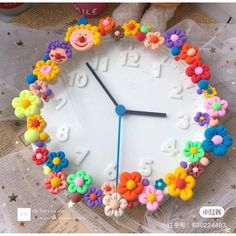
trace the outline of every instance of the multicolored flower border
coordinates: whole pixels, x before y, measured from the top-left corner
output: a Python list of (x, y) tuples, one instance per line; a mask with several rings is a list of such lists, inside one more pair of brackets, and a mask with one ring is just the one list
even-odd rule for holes
[[(233, 142), (225, 127), (219, 124), (219, 119), (225, 115), (228, 107), (227, 101), (217, 97), (217, 90), (209, 84), (211, 74), (208, 65), (202, 62), (198, 47), (187, 43), (187, 36), (179, 28), (172, 28), (162, 35), (158, 32), (153, 32), (151, 25), (142, 25), (133, 20), (118, 26), (111, 17), (100, 18), (98, 26), (89, 25), (85, 17), (81, 17), (77, 24), (68, 28), (64, 43), (57, 40), (50, 42), (42, 59), (36, 63), (32, 74), (26, 75), (26, 81), (29, 86), (29, 90), (22, 90), (20, 95), (12, 100), (12, 106), (15, 110), (15, 115), (19, 118), (27, 117), (27, 130), (24, 135), (25, 140), (37, 146), (32, 158), (36, 165), (43, 165), (46, 178), (43, 183), (44, 187), (54, 194), (66, 189), (71, 193), (71, 201), (78, 202), (84, 199), (89, 207), (104, 205), (104, 213), (108, 216), (120, 217), (126, 208), (130, 209), (140, 204), (144, 204), (149, 211), (157, 210), (165, 194), (175, 197), (179, 197), (183, 200), (188, 200), (192, 198), (196, 180), (204, 171), (209, 162), (209, 152), (220, 158), (225, 155)], [(203, 142), (188, 140), (183, 150), (183, 154), (189, 162), (183, 160), (173, 173), (168, 173), (162, 178), (156, 180), (152, 183), (138, 172), (135, 171), (131, 173), (124, 172), (119, 175), (119, 182), (116, 188), (112, 182), (106, 182), (99, 188), (92, 186), (93, 178), (82, 169), (68, 175), (62, 170), (70, 164), (63, 151), (56, 152), (47, 150), (46, 146), (49, 141), (49, 136), (44, 130), (47, 123), (40, 114), (40, 106), (49, 99), (53, 93), (50, 84), (55, 81), (60, 71), (59, 65), (72, 58), (72, 49), (82, 52), (100, 44), (104, 35), (109, 35), (115, 41), (128, 37), (134, 37), (148, 49), (157, 50), (164, 45), (171, 50), (171, 53), (176, 61), (183, 60), (188, 64), (186, 74), (193, 83), (198, 85), (197, 94), (206, 97), (204, 104), (206, 111), (198, 111), (193, 120), (201, 126), (208, 126), (205, 131), (205, 138)]]

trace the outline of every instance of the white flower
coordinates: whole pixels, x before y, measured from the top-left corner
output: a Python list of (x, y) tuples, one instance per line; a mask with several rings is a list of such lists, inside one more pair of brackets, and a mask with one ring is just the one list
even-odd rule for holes
[(114, 193), (110, 195), (106, 195), (103, 199), (103, 203), (105, 206), (104, 211), (106, 216), (112, 216), (119, 217), (123, 215), (125, 209), (127, 208), (128, 202), (124, 199), (122, 197), (119, 193)]

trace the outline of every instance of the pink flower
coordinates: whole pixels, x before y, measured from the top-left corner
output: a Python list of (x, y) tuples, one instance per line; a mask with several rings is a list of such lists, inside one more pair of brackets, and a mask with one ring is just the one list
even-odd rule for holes
[(101, 189), (104, 195), (109, 195), (113, 193), (114, 193), (114, 187), (113, 183), (107, 182), (105, 182), (101, 187)]
[(158, 49), (160, 45), (162, 45), (165, 41), (164, 37), (161, 37), (161, 36), (160, 32), (150, 32), (146, 34), (146, 38), (144, 42), (144, 46), (148, 48), (150, 47), (153, 50)]
[(40, 80), (36, 80), (34, 83), (30, 84), (29, 88), (31, 92), (35, 95), (40, 96), (45, 92), (47, 88), (47, 84), (44, 81)]
[(60, 192), (62, 190), (66, 188), (67, 184), (66, 177), (68, 176), (63, 172), (54, 173), (56, 172), (51, 172), (48, 174), (48, 178), (44, 180), (43, 184), (46, 189), (50, 189), (50, 191), (52, 194), (56, 194)]
[(208, 98), (206, 101), (204, 105), (207, 110), (208, 114), (212, 117), (222, 117), (226, 114), (226, 110), (228, 106), (228, 102), (225, 100), (221, 100), (219, 97), (215, 96), (216, 97)]
[(143, 204), (146, 204), (146, 206), (149, 211), (153, 211), (157, 210), (159, 206), (159, 202), (161, 202), (164, 196), (163, 192), (160, 190), (155, 189), (154, 186), (148, 185), (144, 190), (142, 194), (139, 197), (139, 202)]
[(193, 64), (188, 67), (187, 67), (186, 71), (186, 75), (190, 77), (193, 83), (197, 83), (201, 80), (209, 80), (209, 79), (211, 75), (207, 64), (202, 64), (201, 61), (195, 61)]

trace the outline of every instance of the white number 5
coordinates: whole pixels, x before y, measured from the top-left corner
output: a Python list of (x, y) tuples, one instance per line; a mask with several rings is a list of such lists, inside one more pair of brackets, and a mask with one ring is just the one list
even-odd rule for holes
[(141, 174), (145, 177), (149, 177), (152, 173), (152, 169), (151, 165), (153, 164), (153, 160), (147, 159), (145, 160), (143, 160), (140, 165), (140, 170)]

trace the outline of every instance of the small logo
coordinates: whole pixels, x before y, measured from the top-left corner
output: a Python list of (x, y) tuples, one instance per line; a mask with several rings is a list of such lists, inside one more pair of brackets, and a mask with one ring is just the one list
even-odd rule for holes
[(223, 208), (224, 207), (218, 206), (204, 206), (200, 208), (199, 213), (201, 217), (206, 218), (220, 218), (224, 216), (225, 212)]
[(17, 221), (31, 221), (31, 208), (17, 208)]

